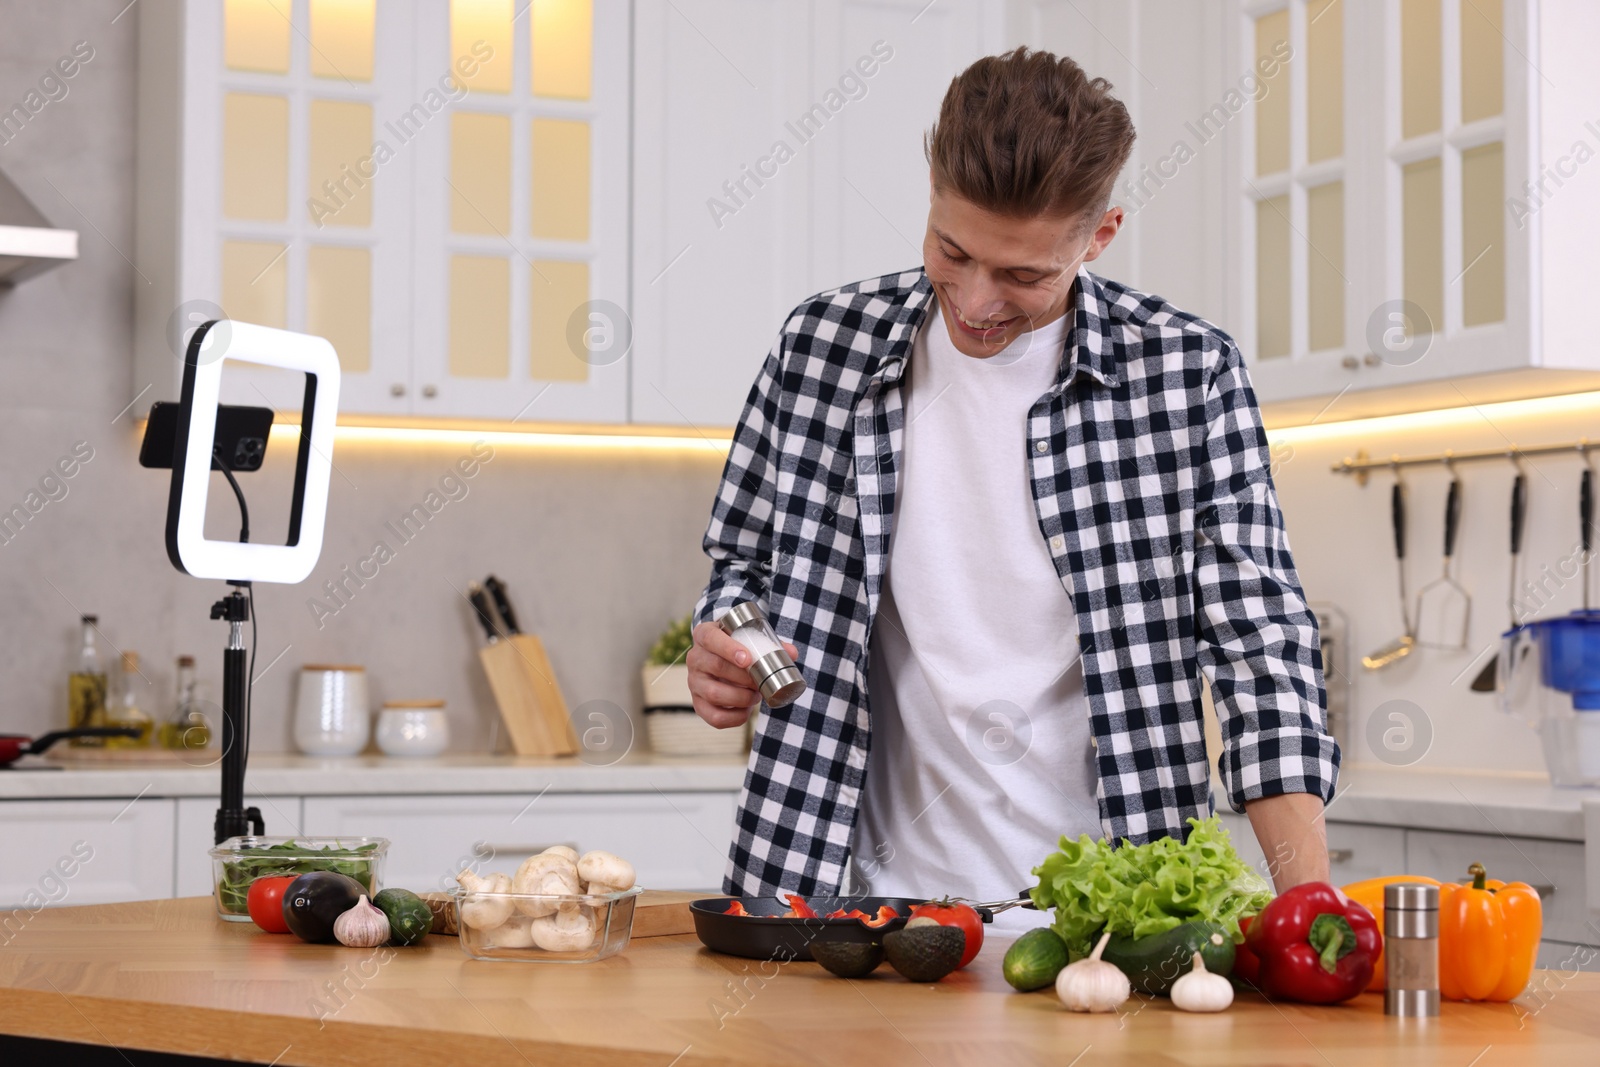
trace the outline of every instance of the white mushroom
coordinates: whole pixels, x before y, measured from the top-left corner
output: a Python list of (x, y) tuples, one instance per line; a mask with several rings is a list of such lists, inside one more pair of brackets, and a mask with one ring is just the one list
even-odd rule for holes
[(488, 947), (499, 948), (526, 948), (533, 947), (534, 943), (531, 927), (534, 920), (521, 916), (514, 916), (492, 932), (488, 940)]
[(495, 873), (484, 879), (469, 868), (465, 868), (456, 877), (466, 897), (461, 904), (461, 918), (465, 924), (480, 930), (487, 930), (501, 925), (511, 916), (514, 901), (508, 896), (491, 896), (474, 898), (474, 894), (509, 894), (512, 890), (512, 880), (504, 873)]
[(585, 885), (585, 893), (600, 895), (624, 891), (632, 887), (637, 873), (631, 863), (609, 852), (595, 850), (584, 854), (577, 862), (577, 873)]
[[(576, 895), (582, 892), (576, 866), (566, 856), (556, 853), (544, 853), (527, 858), (519, 868), (513, 880), (514, 891), (522, 897), (557, 896)], [(522, 913), (536, 919), (551, 915), (559, 905), (558, 901), (538, 899), (516, 899), (516, 907)]]
[(578, 951), (588, 948), (593, 942), (596, 934), (594, 918), (591, 910), (581, 905), (567, 904), (559, 907), (554, 914), (534, 919), (531, 925), (532, 938), (536, 946), (547, 951), (563, 952)]
[(545, 849), (541, 855), (559, 855), (564, 857), (576, 866), (579, 859), (579, 855), (575, 848), (565, 845), (556, 845)]

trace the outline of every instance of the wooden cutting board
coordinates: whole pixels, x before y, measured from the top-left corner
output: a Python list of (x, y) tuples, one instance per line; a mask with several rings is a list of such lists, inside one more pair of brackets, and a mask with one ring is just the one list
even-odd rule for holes
[[(693, 933), (694, 927), (689, 905), (691, 901), (713, 894), (702, 892), (644, 890), (636, 901), (632, 933), (633, 939)], [(432, 933), (454, 935), (458, 932), (453, 903), (448, 895), (443, 893), (424, 893), (420, 895), (429, 905), (434, 914)]]

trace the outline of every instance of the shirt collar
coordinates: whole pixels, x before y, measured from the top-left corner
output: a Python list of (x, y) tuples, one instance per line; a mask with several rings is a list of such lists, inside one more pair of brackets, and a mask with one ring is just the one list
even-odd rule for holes
[[(1065, 351), (1055, 389), (1062, 389), (1082, 373), (1105, 386), (1121, 385), (1119, 343), (1112, 337), (1108, 301), (1100, 280), (1080, 265), (1074, 288), (1072, 304), (1067, 313), (1073, 317), (1064, 343)], [(889, 348), (872, 377), (888, 382), (897, 381), (903, 373), (905, 361), (918, 330), (922, 328), (933, 300), (933, 291), (925, 270), (919, 270), (917, 279), (897, 313), (887, 339)]]

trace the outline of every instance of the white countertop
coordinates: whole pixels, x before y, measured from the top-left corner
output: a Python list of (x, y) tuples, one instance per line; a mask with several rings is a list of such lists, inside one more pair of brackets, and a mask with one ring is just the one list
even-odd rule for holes
[[(576, 758), (560, 759), (474, 754), (447, 755), (431, 759), (398, 759), (380, 756), (325, 759), (283, 754), (255, 754), (250, 759), (245, 788), (250, 795), (338, 795), (522, 793), (547, 789), (556, 793), (663, 791), (667, 792), (736, 791), (742, 784), (746, 758), (674, 758), (635, 754), (608, 766), (589, 765)], [(218, 766), (193, 767), (170, 763), (128, 764), (114, 766), (69, 766), (58, 770), (21, 768), (57, 766), (48, 760), (27, 756), (12, 769), (0, 770), (0, 799), (213, 796), (220, 786)]]
[(1329, 821), (1576, 841), (1585, 841), (1584, 803), (1600, 804), (1600, 790), (1555, 787), (1544, 776), (1442, 771), (1396, 770), (1356, 767), (1342, 769), (1337, 793), (1326, 814)]

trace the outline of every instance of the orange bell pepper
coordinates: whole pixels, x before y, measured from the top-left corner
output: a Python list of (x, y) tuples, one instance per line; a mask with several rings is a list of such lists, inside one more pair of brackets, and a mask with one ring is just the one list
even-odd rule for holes
[(1508, 883), (1487, 879), (1483, 865), (1474, 863), (1468, 870), (1473, 882), (1465, 885), (1444, 884), (1440, 888), (1440, 996), (1453, 1000), (1508, 1001), (1521, 994), (1529, 981), (1542, 934), (1542, 906), (1537, 891), (1523, 883)]
[[(1399, 882), (1419, 883), (1437, 886), (1441, 884), (1437, 880), (1423, 876), (1398, 875), (1374, 878), (1346, 885), (1341, 889), (1347, 896), (1366, 907), (1374, 916), (1381, 932), (1384, 922), (1384, 888), (1389, 884)], [(1373, 977), (1365, 989), (1369, 992), (1380, 992), (1385, 989), (1386, 971), (1383, 954), (1381, 948), (1374, 967)]]

